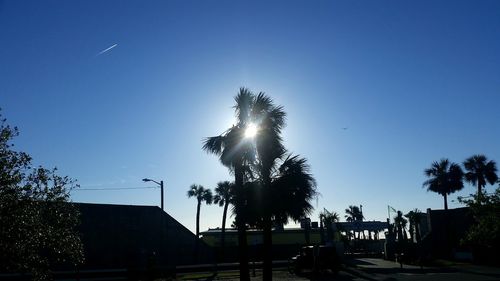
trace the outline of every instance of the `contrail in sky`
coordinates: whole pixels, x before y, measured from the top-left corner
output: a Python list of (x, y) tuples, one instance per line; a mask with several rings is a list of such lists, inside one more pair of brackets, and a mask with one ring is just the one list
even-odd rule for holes
[(118, 46), (118, 44), (115, 44), (103, 50), (96, 55), (97, 56), (101, 55), (105, 53)]

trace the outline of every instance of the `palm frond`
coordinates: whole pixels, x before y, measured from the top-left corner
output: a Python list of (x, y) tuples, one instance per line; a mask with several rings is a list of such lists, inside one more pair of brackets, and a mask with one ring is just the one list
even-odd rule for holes
[(213, 198), (212, 191), (209, 189), (204, 189), (202, 186), (201, 195), (200, 193), (201, 201), (203, 201), (208, 205), (212, 204)]
[(430, 168), (424, 170), (424, 173), (429, 179), (423, 182), (423, 187), (427, 187), (428, 191), (432, 191), (444, 196), (445, 195), (450, 194), (463, 188), (463, 182), (464, 174), (461, 168), (458, 164), (451, 162), (447, 158), (443, 158), (438, 162), (433, 162)]
[(250, 122), (252, 106), (254, 102), (255, 98), (253, 93), (248, 89), (244, 87), (240, 88), (238, 93), (235, 97), (235, 103), (236, 103), (234, 107), (235, 111), (235, 115), (239, 124), (244, 125)]
[(278, 170), (280, 171), (278, 175), (272, 182), (270, 196), (272, 199), (272, 207), (274, 216), (284, 222), (289, 218), (295, 221), (297, 221), (311, 213), (313, 209), (311, 201), (317, 194), (316, 187), (316, 181), (309, 172), (309, 167), (305, 158), (300, 158), (299, 154), (294, 156), (289, 156), (283, 163)]
[(222, 207), (227, 202), (231, 202), (233, 197), (234, 189), (234, 184), (228, 181), (218, 182), (216, 189), (215, 187), (214, 203), (217, 204)]
[(208, 137), (204, 139), (203, 143), (203, 147), (202, 147), (206, 152), (218, 155), (220, 155), (224, 147), (224, 138), (221, 134), (221, 136)]

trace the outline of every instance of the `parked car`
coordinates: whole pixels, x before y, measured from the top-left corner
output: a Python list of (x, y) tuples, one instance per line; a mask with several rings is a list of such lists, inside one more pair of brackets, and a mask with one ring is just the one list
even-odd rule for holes
[(330, 269), (334, 273), (338, 273), (340, 266), (340, 260), (337, 254), (335, 246), (329, 246), (321, 245), (319, 246), (308, 246), (302, 247), (298, 255), (292, 257), (289, 261), (289, 269), (290, 271), (298, 274), (304, 271), (323, 272)]

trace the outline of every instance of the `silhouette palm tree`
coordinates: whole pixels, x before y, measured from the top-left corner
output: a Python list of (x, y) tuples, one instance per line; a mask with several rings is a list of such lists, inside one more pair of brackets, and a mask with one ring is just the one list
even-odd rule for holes
[[(329, 212), (325, 207), (322, 212), (321, 211), (319, 216), (320, 222), (320, 227), (321, 243), (324, 244), (331, 241), (333, 238), (333, 224), (339, 221), (339, 215), (335, 212)], [(324, 227), (326, 227), (326, 240), (325, 238), (324, 231)]]
[[(236, 103), (235, 109), (237, 124), (220, 136), (205, 139), (204, 149), (220, 156), (221, 162), (235, 174), (235, 197), (234, 204), (239, 234), (241, 228), (244, 232), (246, 223), (260, 226), (263, 230), (264, 251), (263, 270), (263, 280), (270, 280), (272, 276), (272, 229), (273, 223), (281, 224), (287, 222), (289, 218), (296, 220), (310, 213), (312, 208), (308, 201), (316, 195), (316, 184), (309, 171), (309, 167), (306, 160), (297, 156), (287, 156), (286, 151), (282, 143), (281, 132), (285, 124), (285, 113), (281, 106), (275, 106), (272, 100), (262, 92), (256, 95), (242, 87), (235, 99)], [(245, 131), (250, 127), (255, 128), (256, 135), (251, 137)], [(246, 236), (243, 234), (239, 250), (244, 242), (246, 248)], [(254, 204), (259, 207), (250, 208), (248, 204)]]
[(273, 195), (273, 189), (271, 175), (275, 168), (276, 162), (285, 156), (286, 151), (282, 142), (281, 131), (285, 124), (285, 113), (282, 108), (275, 106), (272, 100), (263, 93), (259, 93), (254, 101), (251, 114), (252, 118), (258, 129), (258, 133), (255, 138), (255, 145), (258, 159), (255, 165), (256, 170), (258, 174), (262, 188), (262, 201), (264, 213), (262, 220), (264, 252), (263, 263), (263, 280), (272, 280), (272, 207), (275, 202), (271, 198)]
[(483, 155), (475, 155), (466, 159), (463, 164), (466, 171), (465, 176), (466, 181), (473, 185), (477, 185), (477, 197), (481, 196), (482, 192), (482, 188), (488, 183), (492, 185), (498, 180), (496, 162), (492, 160), (488, 161), (487, 157)]
[(462, 189), (464, 187), (463, 182), (463, 172), (459, 165), (455, 163), (451, 163), (448, 159), (442, 159), (438, 162), (433, 162), (430, 168), (424, 170), (424, 174), (431, 179), (429, 179), (423, 183), (423, 187), (427, 187), (429, 191), (435, 192), (443, 196), (444, 200), (444, 207), (446, 211), (448, 209), (447, 196), (452, 193)]
[[(272, 226), (286, 224), (290, 219), (296, 222), (312, 213), (313, 207), (310, 203), (311, 199), (317, 196), (316, 187), (316, 183), (309, 171), (309, 167), (306, 160), (297, 155), (293, 156), (289, 156), (276, 168), (271, 176), (271, 183), (270, 187), (265, 187), (260, 179), (245, 184), (245, 197), (248, 202), (248, 206), (247, 221), (249, 225), (263, 229), (263, 256), (264, 260), (272, 261)], [(263, 279), (270, 280), (273, 274), (265, 276), (263, 271)], [(271, 267), (268, 272), (272, 273)], [(266, 220), (270, 217), (270, 221)]]
[(222, 256), (224, 256), (225, 242), (225, 233), (226, 217), (229, 204), (233, 201), (234, 184), (228, 181), (219, 182), (215, 190), (214, 203), (220, 205), (218, 206), (223, 207), (222, 228), (221, 238), (221, 242)]
[(316, 195), (316, 183), (309, 171), (309, 167), (305, 158), (301, 158), (297, 155), (293, 156), (287, 154), (281, 135), (285, 122), (286, 114), (281, 106), (275, 105), (271, 98), (261, 92), (255, 97), (252, 107), (251, 116), (252, 122), (257, 126), (257, 133), (254, 139), (256, 154), (256, 160), (253, 167), (260, 181), (261, 191), (261, 200), (263, 213), (262, 220), (264, 252), (263, 267), (263, 280), (272, 280), (272, 223), (280, 225), (287, 223), (289, 219), (297, 221), (309, 214), (313, 209), (309, 201)]
[(414, 209), (404, 216), (408, 219), (409, 225), (410, 239), (413, 243), (414, 239), (418, 244), (420, 241), (420, 221), (421, 221), (420, 217), (420, 213), (421, 213), (418, 209)]
[(200, 211), (201, 205), (204, 201), (207, 205), (211, 204), (213, 199), (211, 190), (207, 189), (200, 185), (192, 184), (190, 188), (187, 193), (188, 198), (195, 197), (197, 200), (196, 226), (196, 230), (195, 253), (195, 259), (199, 258), (198, 257), (199, 249), (199, 229)]
[(394, 221), (395, 227), (397, 231), (397, 240), (401, 242), (402, 241), (406, 240), (406, 226), (408, 221), (404, 217), (402, 212), (400, 211), (398, 211), (396, 216), (394, 217)]
[[(359, 207), (357, 206), (350, 205), (345, 211), (346, 215), (345, 216), (347, 222), (351, 222), (362, 221), (364, 220), (364, 217)], [(357, 233), (359, 239), (359, 233), (355, 231), (355, 235)]]
[(310, 202), (317, 195), (316, 188), (316, 183), (310, 171), (306, 158), (302, 158), (298, 155), (287, 157), (272, 176), (271, 185), (269, 189), (267, 201), (273, 203), (268, 205), (267, 215), (271, 216), (273, 222), (277, 224), (286, 224), (291, 219), (296, 222), (309, 215), (313, 211), (313, 207)]
[(191, 185), (189, 191), (188, 189), (187, 195), (189, 198), (194, 197), (197, 199), (197, 203), (196, 224), (196, 236), (198, 239), (199, 235), (199, 225), (200, 211), (201, 205), (204, 201), (208, 206), (212, 203), (213, 199), (212, 193), (210, 189), (205, 189), (203, 186), (194, 184), (192, 185)]
[(247, 88), (241, 88), (235, 98), (235, 114), (237, 123), (220, 135), (204, 139), (203, 149), (208, 152), (218, 155), (221, 162), (224, 166), (228, 167), (235, 177), (234, 186), (235, 188), (234, 211), (236, 215), (235, 221), (237, 225), (238, 235), (239, 266), (240, 280), (246, 281), (250, 280), (249, 274), (247, 245), (246, 232), (246, 200), (243, 192), (244, 184), (251, 177), (249, 163), (255, 160), (254, 151), (251, 140), (245, 137), (245, 130), (250, 121), (251, 106), (254, 101), (254, 96)]

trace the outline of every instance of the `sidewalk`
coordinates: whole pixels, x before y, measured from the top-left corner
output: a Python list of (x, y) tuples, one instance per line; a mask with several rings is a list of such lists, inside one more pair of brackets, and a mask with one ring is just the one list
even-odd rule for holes
[(351, 274), (370, 281), (381, 280), (500, 280), (500, 268), (483, 266), (468, 264), (462, 264), (454, 266), (444, 266), (422, 267), (404, 264), (402, 269), (399, 263), (375, 258), (355, 258), (346, 261), (345, 271)]

